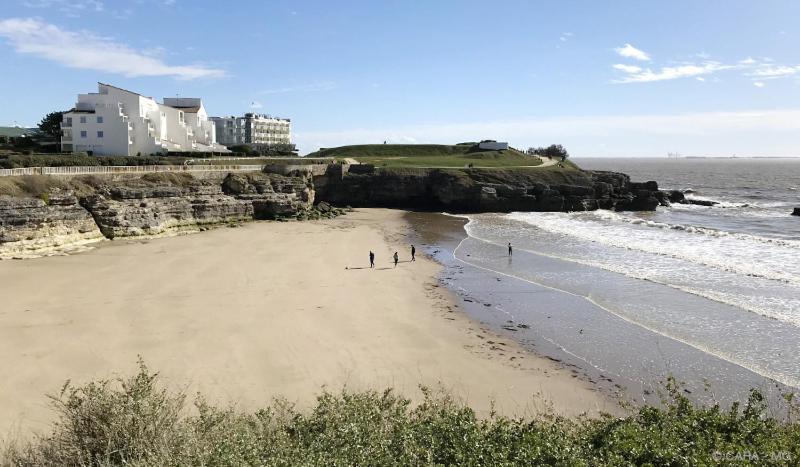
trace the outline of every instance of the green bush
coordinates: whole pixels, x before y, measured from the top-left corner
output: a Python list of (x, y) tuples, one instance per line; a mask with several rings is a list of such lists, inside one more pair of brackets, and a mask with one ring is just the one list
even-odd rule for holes
[(0, 457), (0, 464), (25, 466), (98, 465), (541, 465), (655, 465), (672, 466), (717, 464), (721, 456), (745, 456), (737, 465), (787, 465), (800, 461), (800, 426), (794, 418), (782, 423), (766, 415), (763, 397), (754, 390), (744, 408), (694, 407), (670, 381), (664, 408), (644, 407), (631, 416), (567, 419), (547, 414), (533, 419), (498, 417), (478, 418), (473, 410), (443, 393), (423, 389), (423, 403), (416, 405), (390, 391), (323, 393), (309, 412), (298, 411), (286, 401), (276, 400), (270, 407), (251, 413), (213, 406), (198, 398), (191, 413), (185, 409), (185, 396), (160, 389), (155, 375), (140, 363), (140, 372), (131, 378), (91, 383), (77, 387), (68, 383), (52, 401), (58, 416), (50, 432), (27, 442), (12, 443)]

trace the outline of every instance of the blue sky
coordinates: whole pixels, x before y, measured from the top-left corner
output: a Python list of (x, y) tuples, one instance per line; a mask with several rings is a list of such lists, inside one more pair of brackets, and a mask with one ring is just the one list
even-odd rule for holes
[(518, 147), (562, 143), (576, 156), (663, 156), (672, 150), (689, 155), (800, 155), (800, 2), (795, 0), (597, 1), (432, 1), (428, 2), (133, 0), (4, 0), (0, 15), (0, 125), (34, 125), (46, 112), (70, 108), (79, 93), (95, 91), (99, 80), (161, 99), (166, 96), (202, 97), (212, 116), (254, 111), (292, 118), (296, 141), (304, 152), (340, 144), (390, 142), (453, 143), (487, 138), (505, 140)]

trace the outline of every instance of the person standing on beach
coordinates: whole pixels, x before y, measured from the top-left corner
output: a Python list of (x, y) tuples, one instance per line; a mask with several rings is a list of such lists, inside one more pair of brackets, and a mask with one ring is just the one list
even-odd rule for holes
[(416, 250), (414, 245), (411, 245), (411, 261), (414, 262), (415, 260), (415, 254)]
[(508, 255), (509, 257), (512, 256), (513, 252), (513, 249), (511, 244), (509, 241), (508, 246)]
[(370, 268), (374, 268), (374, 264), (375, 256), (373, 252), (371, 250), (369, 253)]
[(399, 252), (395, 252), (393, 256), (394, 262), (394, 267), (396, 268), (397, 265), (399, 260), (398, 253)]

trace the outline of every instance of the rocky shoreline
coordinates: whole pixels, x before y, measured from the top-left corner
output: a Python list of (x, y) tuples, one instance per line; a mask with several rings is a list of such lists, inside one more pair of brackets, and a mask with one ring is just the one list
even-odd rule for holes
[(621, 211), (651, 211), (671, 203), (702, 204), (707, 202), (687, 199), (681, 191), (660, 191), (656, 181), (632, 182), (627, 174), (614, 172), (571, 170), (567, 171), (472, 169), (384, 169), (368, 165), (330, 166), (325, 176), (315, 178), (317, 196), (335, 205), (348, 205), (358, 207), (387, 207), (422, 210), (433, 210), (465, 213), (527, 211), (552, 212), (566, 212), (605, 209)]
[(82, 186), (80, 190), (62, 186), (50, 188), (35, 195), (0, 197), (0, 258), (19, 258), (45, 255), (101, 240), (165, 235), (254, 220), (295, 218), (302, 220), (334, 215), (338, 212), (330, 206), (381, 207), (458, 212), (581, 211), (600, 209), (648, 211), (674, 203), (689, 203), (682, 193), (660, 191), (655, 181), (636, 183), (623, 173), (574, 170), (561, 171), (462, 169), (384, 169), (366, 165), (335, 164), (325, 167), (293, 169), (287, 173), (251, 173), (196, 177), (186, 174), (152, 174), (140, 176), (75, 178), (70, 183)]

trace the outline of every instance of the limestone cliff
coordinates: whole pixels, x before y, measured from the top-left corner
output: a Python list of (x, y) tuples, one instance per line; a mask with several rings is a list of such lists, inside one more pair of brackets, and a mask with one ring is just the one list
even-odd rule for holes
[[(137, 177), (111, 177), (92, 180), (91, 189), (78, 196), (68, 190), (60, 188), (42, 193), (37, 197), (0, 197), (0, 258), (37, 256), (104, 239), (161, 235), (198, 230), (211, 226), (260, 219), (270, 219), (299, 215), (312, 208), (314, 200), (314, 188), (309, 176), (287, 176), (272, 174), (253, 173), (246, 175), (231, 174), (224, 178), (196, 178), (189, 175), (153, 174)], [(76, 179), (74, 184), (85, 190), (87, 185)]]
[(103, 236), (88, 211), (81, 207), (76, 197), (69, 193), (55, 193), (44, 199), (32, 198), (0, 198), (0, 257), (21, 257), (40, 256), (64, 248), (74, 247), (101, 240)]
[(318, 199), (337, 205), (348, 205), (356, 207), (389, 207), (460, 212), (561, 211), (580, 211), (600, 209), (629, 210), (654, 210), (657, 206), (670, 204), (670, 194), (659, 191), (657, 182), (634, 183), (625, 174), (610, 172), (593, 172), (574, 169), (563, 170), (529, 169), (387, 169), (364, 165), (342, 166), (330, 166), (328, 173), (315, 179)]

